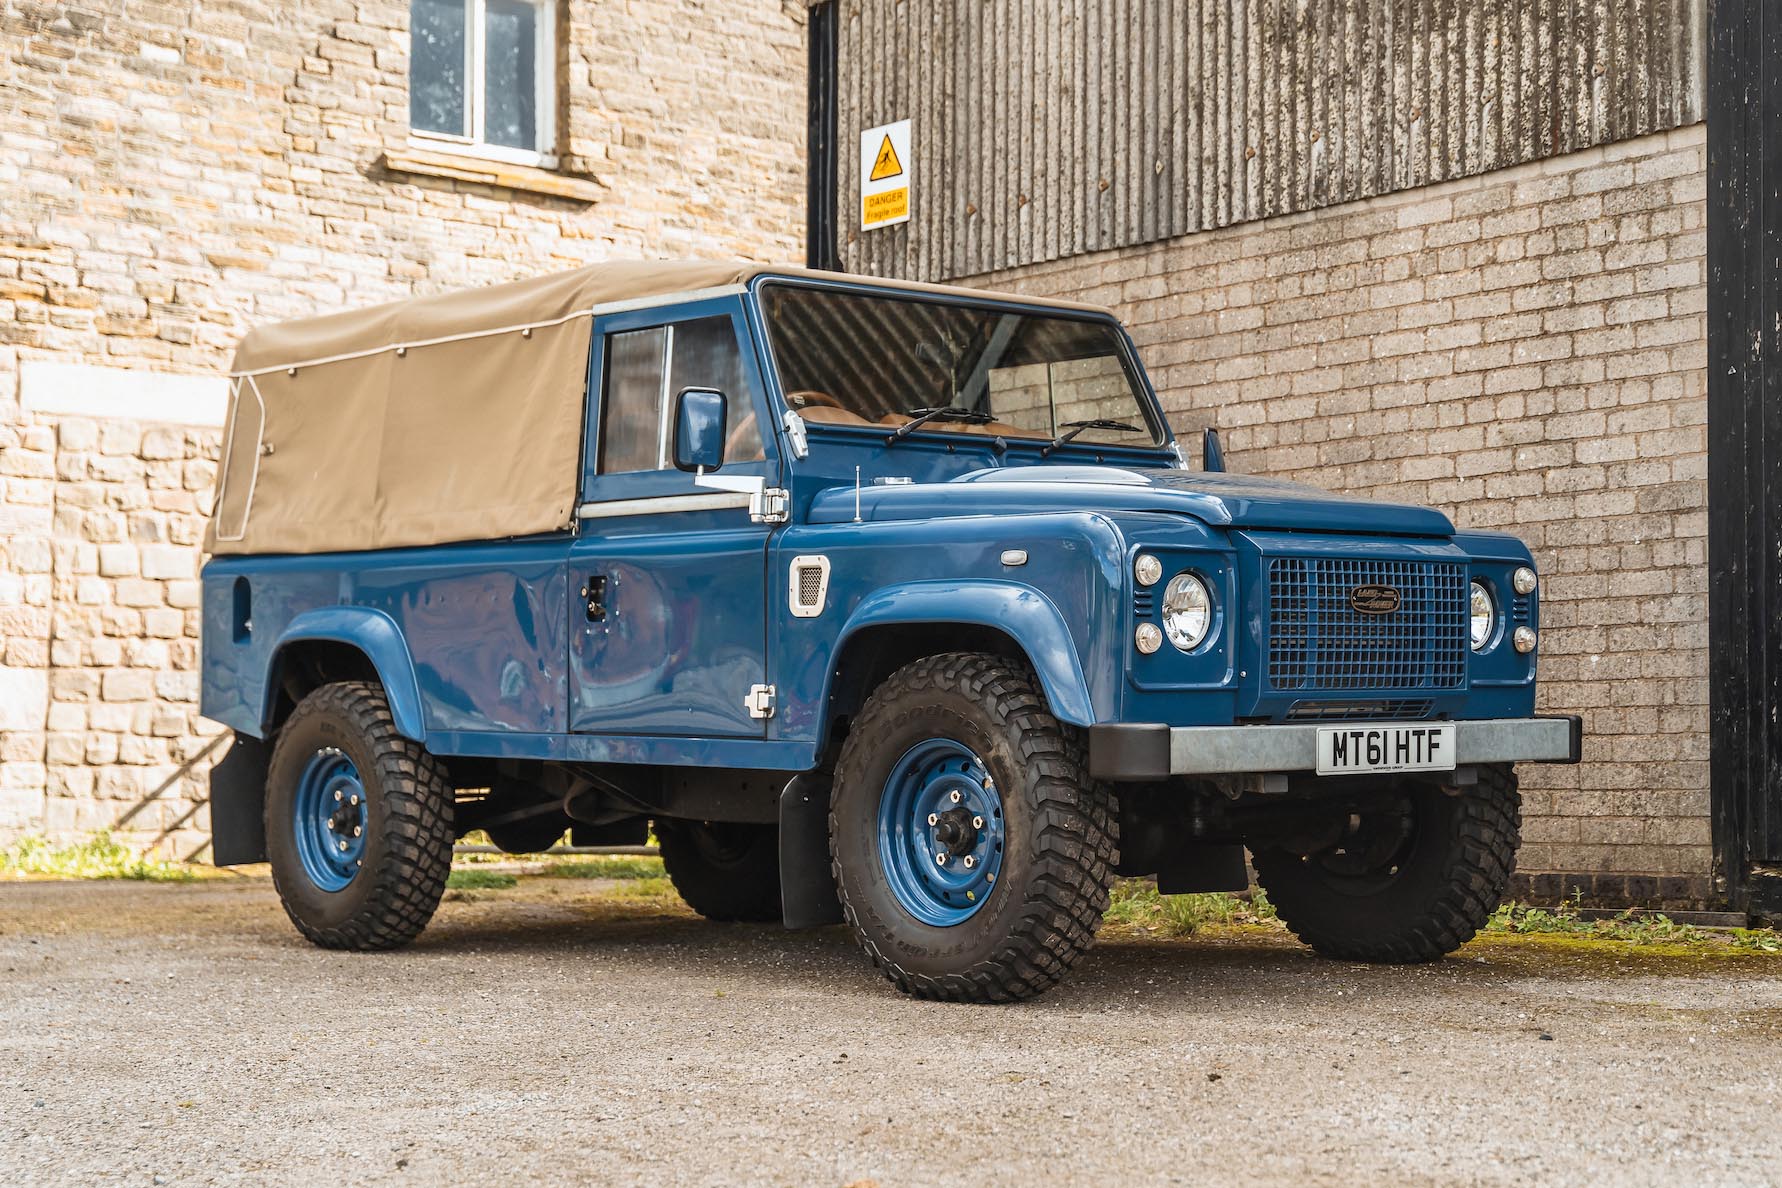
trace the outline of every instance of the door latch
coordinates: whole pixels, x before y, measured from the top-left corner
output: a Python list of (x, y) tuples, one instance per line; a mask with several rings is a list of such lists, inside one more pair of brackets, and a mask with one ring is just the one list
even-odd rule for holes
[(745, 698), (745, 705), (751, 718), (760, 719), (772, 718), (775, 708), (776, 690), (774, 685), (756, 684), (751, 686), (748, 694)]
[(606, 616), (606, 594), (607, 578), (603, 576), (590, 576), (581, 590), (581, 595), (585, 602), (586, 616), (588, 621), (593, 622), (603, 621)]

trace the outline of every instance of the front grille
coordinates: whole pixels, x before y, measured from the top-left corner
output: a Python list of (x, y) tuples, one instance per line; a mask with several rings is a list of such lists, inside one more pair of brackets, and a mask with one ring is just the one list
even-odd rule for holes
[(1426, 698), (1355, 701), (1329, 701), (1307, 700), (1295, 701), (1286, 715), (1289, 720), (1312, 721), (1362, 720), (1415, 720), (1427, 717), (1433, 709), (1433, 700)]
[[(1444, 562), (1334, 558), (1273, 558), (1268, 563), (1269, 605), (1268, 680), (1276, 690), (1453, 689), (1463, 684), (1467, 656), (1467, 579), (1464, 565)], [(1386, 614), (1362, 614), (1350, 605), (1351, 591), (1366, 585), (1391, 586), (1399, 592), (1399, 607)]]

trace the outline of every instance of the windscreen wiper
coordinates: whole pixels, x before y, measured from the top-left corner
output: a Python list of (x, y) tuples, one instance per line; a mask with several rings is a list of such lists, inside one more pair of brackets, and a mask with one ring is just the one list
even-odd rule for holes
[(1083, 432), (1090, 429), (1110, 431), (1141, 432), (1140, 428), (1127, 423), (1108, 419), (1092, 419), (1067, 422), (1065, 424), (1066, 432), (1062, 433), (1041, 450), (1041, 456), (1045, 457)]
[(992, 414), (953, 406), (936, 407), (916, 407), (903, 410), (905, 414), (915, 418), (885, 437), (887, 445), (892, 445), (932, 421), (945, 420), (976, 424), (986, 424), (993, 420)]

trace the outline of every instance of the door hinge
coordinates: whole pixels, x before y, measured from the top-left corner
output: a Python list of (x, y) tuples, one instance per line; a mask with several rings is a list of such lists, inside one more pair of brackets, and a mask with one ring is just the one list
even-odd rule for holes
[(745, 704), (751, 718), (767, 719), (772, 717), (775, 709), (776, 691), (775, 686), (764, 684), (754, 684), (745, 699)]
[(789, 491), (781, 488), (766, 488), (760, 492), (758, 501), (751, 507), (751, 519), (756, 522), (767, 523), (785, 523), (789, 518)]

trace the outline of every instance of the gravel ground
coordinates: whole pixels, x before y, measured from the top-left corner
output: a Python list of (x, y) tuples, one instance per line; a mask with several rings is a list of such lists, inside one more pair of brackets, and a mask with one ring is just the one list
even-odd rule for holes
[(1184, 941), (1106, 940), (1056, 992), (1017, 1008), (943, 1006), (904, 1000), (874, 974), (844, 933), (710, 925), (594, 882), (528, 878), (515, 890), (457, 895), (413, 948), (391, 955), (339, 955), (307, 947), (288, 926), (265, 879), (180, 884), (0, 883), (0, 1176), (8, 1183), (372, 1183), (509, 1182), (862, 1184), (1203, 1183), (1775, 1183), (1782, 1180), (1782, 959), (1662, 956), (1593, 941), (1485, 940), (1432, 967), (1370, 968), (1316, 960), (1286, 937), (1259, 930)]

